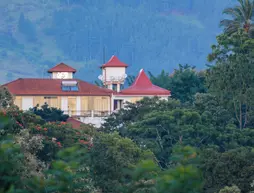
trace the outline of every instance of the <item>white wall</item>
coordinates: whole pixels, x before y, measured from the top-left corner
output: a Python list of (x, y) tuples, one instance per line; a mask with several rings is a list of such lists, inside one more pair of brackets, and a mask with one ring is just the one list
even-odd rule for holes
[(105, 122), (105, 118), (103, 117), (80, 117), (80, 121), (86, 124), (94, 124), (94, 126), (98, 128)]
[(105, 70), (106, 72), (106, 77), (107, 79), (105, 80), (109, 81), (111, 76), (115, 77), (122, 76), (126, 73), (126, 68), (124, 67), (107, 67), (104, 69), (102, 69), (102, 74), (104, 77), (105, 79)]
[[(73, 79), (73, 73), (71, 72), (63, 72), (66, 74), (66, 78), (64, 79)], [(52, 75), (53, 80), (54, 79), (58, 79), (57, 74), (59, 72), (53, 72)]]
[[(124, 100), (122, 101), (126, 102), (126, 101), (130, 102), (132, 98), (143, 97), (147, 97), (151, 98), (156, 96), (152, 95), (146, 95), (148, 96), (140, 95), (128, 96), (120, 95), (116, 95), (112, 97), (114, 101), (114, 99)], [(170, 96), (166, 96), (165, 95), (161, 96), (157, 96), (162, 100), (165, 99), (163, 100), (168, 100), (168, 97)]]
[(61, 110), (64, 111), (65, 114), (68, 114), (68, 97), (63, 97), (62, 95), (61, 100)]
[(22, 110), (29, 110), (29, 108), (33, 108), (33, 97), (23, 96), (22, 99)]

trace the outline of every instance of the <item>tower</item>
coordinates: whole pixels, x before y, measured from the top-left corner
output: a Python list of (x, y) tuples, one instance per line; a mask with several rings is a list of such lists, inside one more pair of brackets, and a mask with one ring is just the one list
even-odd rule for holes
[(116, 90), (114, 91), (120, 92), (124, 84), (125, 80), (127, 76), (126, 71), (126, 67), (127, 69), (128, 65), (120, 61), (117, 57), (113, 55), (108, 62), (104, 64), (100, 67), (102, 70), (102, 74), (98, 77), (103, 83), (103, 85), (109, 89)]

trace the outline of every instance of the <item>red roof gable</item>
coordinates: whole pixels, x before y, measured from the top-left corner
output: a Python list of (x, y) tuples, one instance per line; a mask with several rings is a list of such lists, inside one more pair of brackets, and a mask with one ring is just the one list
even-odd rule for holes
[(71, 117), (69, 117), (66, 122), (70, 124), (71, 124), (72, 128), (77, 129), (79, 129), (81, 125), (81, 124), (85, 124), (83, 123), (82, 122), (75, 119)]
[(49, 73), (56, 72), (71, 72), (75, 73), (76, 71), (77, 70), (63, 63), (59, 63), (61, 64), (58, 64), (52, 68), (48, 70)]
[(128, 65), (120, 61), (117, 57), (113, 55), (108, 62), (102, 65), (101, 68), (110, 67), (128, 67)]
[(69, 81), (65, 79), (64, 80), (58, 79), (41, 79), (21, 78), (1, 86), (6, 86), (11, 93), (15, 95), (29, 95), (35, 96), (33, 95), (43, 96), (47, 95), (60, 96), (110, 96), (114, 91), (105, 88), (101, 88), (95, 85), (76, 79), (69, 79), (72, 81), (77, 81), (79, 89), (79, 91), (62, 91), (61, 84), (62, 86), (62, 81)]
[(138, 76), (137, 77), (134, 82), (129, 88), (123, 90), (118, 94), (129, 95), (166, 95), (170, 96), (170, 91), (152, 84), (152, 83), (148, 77), (145, 73), (143, 69), (141, 69)]

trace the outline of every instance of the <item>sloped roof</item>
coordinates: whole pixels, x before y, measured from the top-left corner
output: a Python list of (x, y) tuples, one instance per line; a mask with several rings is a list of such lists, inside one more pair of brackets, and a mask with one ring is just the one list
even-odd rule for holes
[(81, 125), (81, 124), (85, 124), (83, 123), (82, 122), (75, 119), (71, 117), (69, 117), (66, 122), (70, 124), (71, 124), (72, 128), (77, 129), (79, 129)]
[(129, 88), (123, 90), (118, 94), (121, 95), (166, 95), (170, 96), (170, 91), (152, 84), (152, 83), (148, 77), (145, 73), (143, 69), (141, 69), (138, 76), (137, 77), (134, 82)]
[(117, 57), (113, 55), (108, 62), (102, 65), (101, 68), (110, 67), (128, 67), (128, 65), (120, 61)]
[(41, 96), (39, 95), (46, 96), (44, 95), (63, 96), (110, 96), (114, 91), (105, 88), (101, 88), (97, 86), (78, 79), (68, 79), (71, 81), (77, 81), (79, 89), (79, 91), (62, 91), (61, 84), (62, 86), (62, 81), (69, 81), (65, 79), (64, 80), (58, 79), (42, 79), (24, 78), (20, 78), (16, 80), (1, 86), (6, 86), (11, 93), (15, 95), (28, 95), (32, 96), (36, 95)]
[(59, 64), (58, 64), (52, 68), (48, 70), (49, 73), (56, 72), (71, 72), (75, 73), (76, 71), (77, 70), (71, 67), (66, 64), (62, 63), (61, 63)]

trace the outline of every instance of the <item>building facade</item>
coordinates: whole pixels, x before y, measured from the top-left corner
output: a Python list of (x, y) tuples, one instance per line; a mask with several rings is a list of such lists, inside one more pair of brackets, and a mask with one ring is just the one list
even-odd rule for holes
[(164, 89), (152, 84), (142, 68), (133, 84), (128, 89), (122, 89), (126, 78), (126, 69), (128, 65), (120, 61), (116, 56), (112, 56), (110, 60), (105, 64), (101, 66), (102, 73), (98, 78), (101, 80), (105, 88), (102, 88), (79, 79), (75, 79), (74, 76), (77, 70), (63, 63), (61, 63), (48, 70), (52, 77), (48, 79), (30, 78), (20, 78), (1, 86), (6, 86), (10, 92), (15, 96), (14, 102), (21, 110), (27, 110), (37, 105), (41, 106), (46, 103), (51, 107), (60, 108), (64, 113), (85, 123), (91, 123), (100, 126), (104, 118), (114, 111), (116, 111), (124, 107), (126, 101), (134, 103), (139, 100), (145, 97), (151, 97), (158, 96), (166, 100), (170, 95), (170, 91)]

